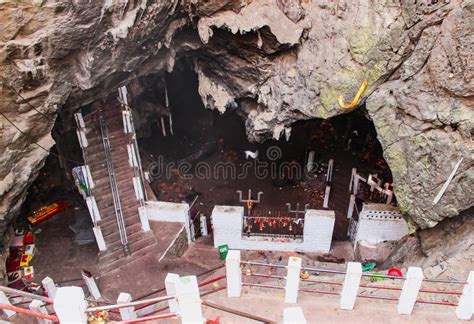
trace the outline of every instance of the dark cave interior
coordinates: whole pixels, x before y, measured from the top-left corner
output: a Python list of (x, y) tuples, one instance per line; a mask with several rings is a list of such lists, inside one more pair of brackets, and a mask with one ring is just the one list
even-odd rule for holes
[[(356, 110), (327, 120), (317, 119), (298, 121), (292, 125), (291, 137), (286, 141), (284, 134), (280, 140), (268, 140), (263, 143), (252, 143), (247, 140), (243, 112), (231, 107), (224, 114), (205, 108), (198, 92), (198, 80), (190, 60), (183, 59), (178, 61), (173, 72), (165, 75), (150, 75), (139, 80), (140, 89), (131, 86), (130, 90), (143, 168), (150, 172), (151, 186), (158, 200), (190, 203), (199, 195), (191, 213), (210, 215), (214, 205), (241, 205), (236, 190), (244, 191), (244, 200), (249, 189), (256, 195), (258, 191), (263, 192), (262, 201), (254, 207), (253, 215), (274, 216), (287, 214), (287, 203), (304, 205), (309, 203), (309, 208), (322, 209), (326, 170), (329, 159), (334, 159), (334, 189), (328, 207), (336, 211), (335, 239), (346, 240), (347, 220), (345, 216), (349, 194), (347, 188), (351, 170), (354, 166), (363, 173), (378, 173), (385, 181), (392, 182), (391, 173), (383, 158), (382, 148), (376, 137), (376, 131), (363, 106)], [(74, 186), (70, 171), (75, 165), (69, 161), (60, 162), (56, 156), (51, 155), (29, 191), (23, 210), (23, 217), (43, 204), (62, 198), (73, 206), (84, 205)], [(75, 123), (72, 114), (66, 110), (59, 117), (53, 135), (57, 143), (55, 151), (69, 160), (82, 161), (81, 153), (74, 128), (62, 127), (68, 123)], [(316, 167), (309, 173), (305, 167), (309, 151), (314, 151)], [(259, 152), (257, 159), (246, 158), (245, 151)], [(255, 163), (262, 163), (268, 170), (261, 175)], [(166, 107), (165, 84), (168, 92), (169, 108)]]

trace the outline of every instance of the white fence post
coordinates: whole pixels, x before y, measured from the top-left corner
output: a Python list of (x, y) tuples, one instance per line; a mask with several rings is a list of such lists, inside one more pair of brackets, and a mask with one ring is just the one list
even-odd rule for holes
[(101, 298), (101, 294), (99, 289), (92, 274), (89, 273), (84, 271), (81, 271), (82, 276), (92, 296), (95, 300), (97, 300)]
[[(0, 291), (0, 303), (4, 304), (11, 305), (11, 303), (8, 298), (6, 294), (5, 293)], [(9, 318), (17, 313), (11, 310), (8, 310), (4, 309), (3, 311)]]
[[(122, 320), (127, 320), (136, 319), (137, 315), (135, 311), (135, 307), (131, 306), (127, 307), (119, 308), (120, 315)], [(123, 293), (120, 293), (117, 300), (117, 304), (122, 304), (127, 303), (132, 301), (132, 298), (130, 294), (121, 292)]]
[(300, 280), (300, 276), (302, 259), (297, 257), (290, 257), (288, 261), (286, 281), (285, 292), (285, 303), (295, 303), (297, 302)]
[(353, 214), (353, 211), (355, 203), (355, 195), (353, 194), (351, 194), (350, 199), (347, 215), (347, 219), (348, 219), (352, 218)]
[(287, 307), (289, 308), (284, 308), (283, 313), (283, 324), (306, 324), (307, 322), (301, 307)]
[(330, 185), (326, 185), (324, 199), (323, 204), (323, 208), (328, 208), (329, 199), (330, 195), (331, 187)]
[(347, 264), (347, 268), (340, 300), (340, 309), (352, 310), (354, 307), (358, 292), (362, 275), (362, 264), (355, 262), (350, 262)]
[(198, 284), (196, 276), (187, 276), (183, 277), (180, 277), (177, 286), (176, 284), (177, 292), (177, 298), (179, 306), (181, 319), (183, 324), (190, 324), (203, 323), (204, 321), (202, 313), (202, 308)]
[(417, 298), (423, 279), (423, 272), (421, 268), (417, 267), (409, 267), (407, 272), (405, 281), (399, 298), (398, 309), (398, 314), (411, 314)]
[(226, 259), (226, 268), (227, 290), (227, 297), (241, 297), (242, 281), (242, 272), (240, 267), (241, 259), (241, 255), (240, 251), (236, 250), (229, 250)]
[(87, 308), (87, 303), (82, 288), (78, 287), (61, 287), (57, 289), (57, 290), (53, 306), (60, 323), (80, 323), (87, 324), (87, 316), (86, 312)]
[(456, 309), (456, 315), (458, 319), (467, 320), (471, 320), (474, 310), (474, 271), (470, 271), (467, 281), (466, 285), (464, 286), (463, 293), (461, 297), (458, 305)]
[(56, 294), (57, 288), (53, 280), (49, 277), (45, 277), (41, 282), (44, 288), (48, 295), (48, 297), (54, 299)]
[(201, 215), (200, 218), (200, 224), (201, 232), (202, 236), (208, 236), (207, 219), (205, 215)]
[[(177, 290), (176, 286), (178, 283), (179, 279), (179, 275), (177, 274), (172, 273), (168, 273), (165, 279), (165, 283), (166, 293), (167, 296), (176, 296), (176, 292)], [(175, 313), (179, 313), (179, 306), (177, 300), (175, 299), (177, 298), (168, 300), (168, 304), (169, 306), (170, 312)]]
[[(42, 314), (48, 315), (48, 311), (43, 307), (44, 305), (44, 303), (42, 301), (38, 300), (33, 300), (29, 305), (29, 309), (32, 311), (39, 313), (44, 313)], [(51, 324), (52, 322), (53, 321), (43, 319), (37, 317), (36, 319), (38, 324)]]

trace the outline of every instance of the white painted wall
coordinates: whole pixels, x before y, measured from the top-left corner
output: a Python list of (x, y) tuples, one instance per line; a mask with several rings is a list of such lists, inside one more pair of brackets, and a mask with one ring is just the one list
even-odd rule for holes
[(308, 209), (305, 215), (305, 222), (304, 226), (303, 239), (290, 239), (252, 236), (248, 237), (242, 234), (242, 226), (244, 211), (244, 207), (228, 206), (215, 206), (212, 213), (214, 237), (214, 247), (227, 243), (230, 249), (260, 250), (275, 251), (290, 251), (313, 252), (320, 252), (327, 253), (330, 249), (335, 219), (335, 215), (334, 211), (326, 210), (318, 210)]
[(363, 208), (360, 214), (357, 226), (357, 231), (355, 235), (355, 242), (363, 240), (376, 244), (377, 243), (390, 240), (398, 240), (408, 234), (408, 227), (406, 222), (401, 215), (400, 211), (395, 207), (384, 204), (364, 204)]
[(145, 201), (146, 213), (149, 220), (158, 221), (177, 222), (181, 222), (185, 223), (189, 216), (189, 205), (186, 203), (178, 203), (159, 201)]

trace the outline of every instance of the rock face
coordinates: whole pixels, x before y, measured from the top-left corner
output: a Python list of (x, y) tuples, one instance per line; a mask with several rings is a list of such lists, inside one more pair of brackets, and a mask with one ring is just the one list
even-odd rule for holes
[[(369, 84), (359, 103), (365, 103), (374, 122), (395, 180), (395, 189), (400, 206), (420, 227), (431, 227), (444, 218), (455, 215), (473, 204), (472, 142), (474, 101), (473, 26), (474, 6), (467, 1), (453, 1), (283, 0), (139, 0), (75, 1), (67, 2), (2, 0), (0, 4), (0, 86), (0, 133), (0, 218), (6, 219), (16, 214), (25, 197), (26, 190), (36, 176), (54, 142), (50, 134), (59, 111), (73, 110), (113, 91), (120, 85), (136, 86), (140, 77), (172, 70), (177, 59), (184, 56), (192, 57), (199, 80), (199, 92), (207, 107), (222, 111), (236, 107), (245, 119), (248, 137), (256, 141), (279, 137), (291, 130), (291, 124), (297, 120), (313, 118), (327, 118), (343, 113), (337, 99), (341, 94), (348, 103), (366, 78)], [(439, 204), (431, 207), (431, 202), (456, 163), (462, 156), (464, 161)], [(6, 119), (18, 126), (26, 135), (21, 134)]]

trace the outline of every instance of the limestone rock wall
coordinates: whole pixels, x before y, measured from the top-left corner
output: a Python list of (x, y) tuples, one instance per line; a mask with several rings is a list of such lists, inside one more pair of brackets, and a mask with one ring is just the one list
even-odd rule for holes
[[(473, 58), (473, 4), (468, 1), (454, 0), (379, 0), (238, 0), (144, 0), (70, 1), (36, 0), (24, 1), (2, 0), (0, 6), (0, 111), (28, 135), (22, 135), (0, 115), (0, 219), (5, 219), (17, 213), (28, 187), (36, 176), (53, 144), (50, 132), (59, 111), (75, 109), (115, 90), (119, 85), (136, 83), (137, 77), (170, 71), (180, 56), (192, 56), (199, 79), (199, 91), (204, 103), (214, 109), (237, 108), (245, 118), (248, 137), (256, 141), (280, 137), (291, 130), (291, 124), (298, 119), (327, 118), (343, 113), (336, 99), (341, 94), (349, 102), (365, 78), (370, 82), (359, 103), (366, 103), (394, 176), (396, 193), (402, 209), (421, 227), (431, 227), (443, 218), (452, 216), (472, 205), (472, 166)], [(439, 204), (432, 207), (431, 202), (461, 155), (465, 159), (453, 182)], [(22, 97), (42, 113), (35, 110)]]

